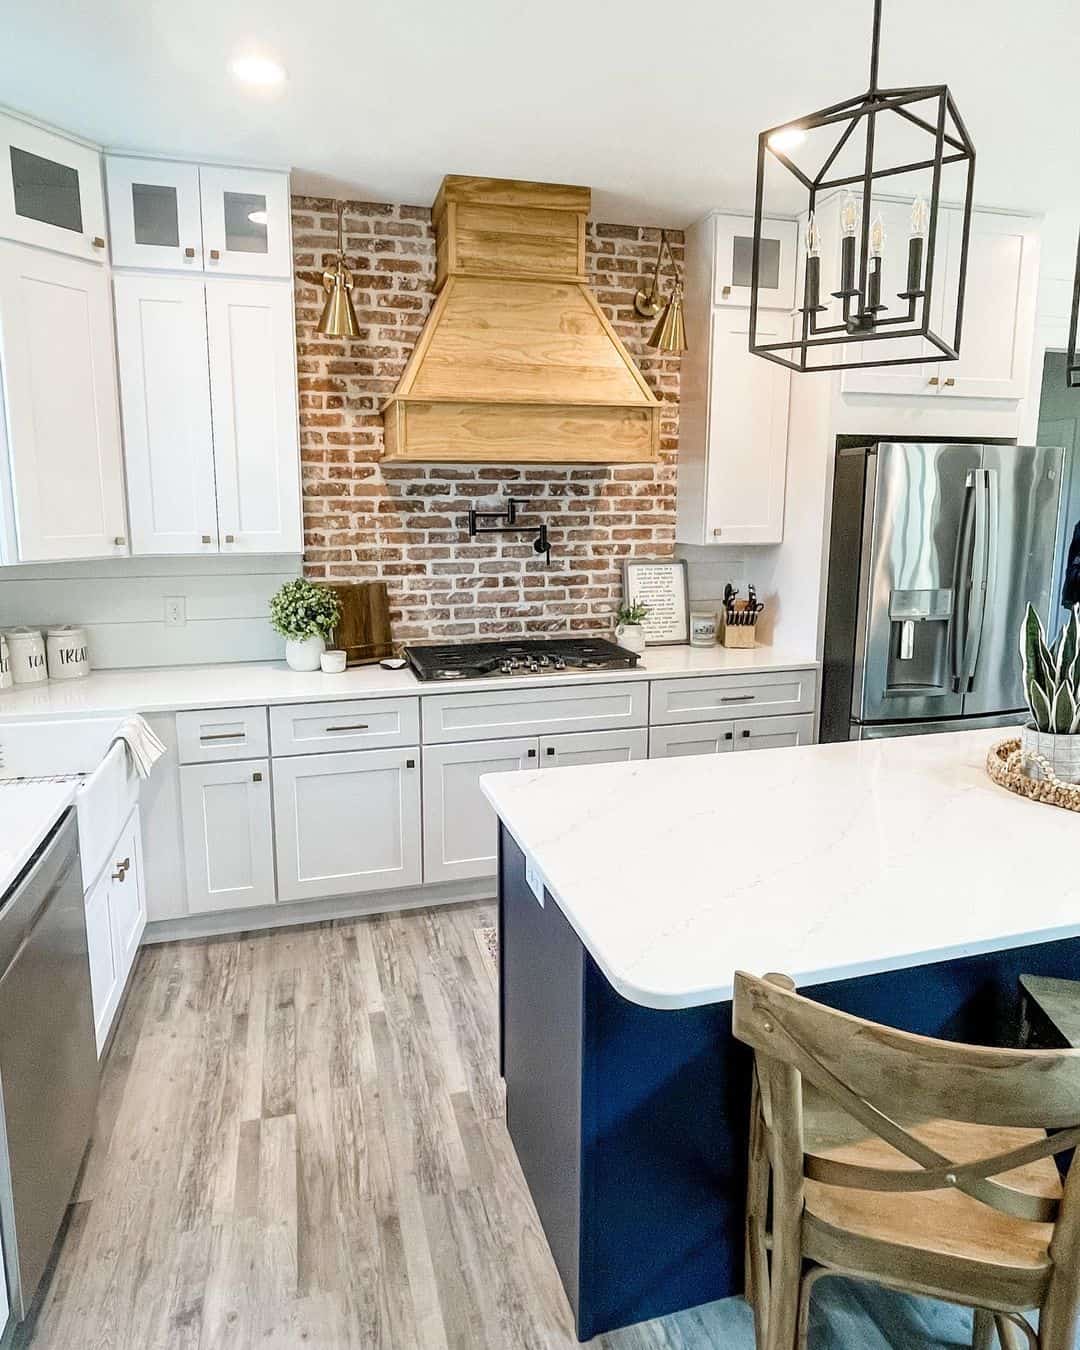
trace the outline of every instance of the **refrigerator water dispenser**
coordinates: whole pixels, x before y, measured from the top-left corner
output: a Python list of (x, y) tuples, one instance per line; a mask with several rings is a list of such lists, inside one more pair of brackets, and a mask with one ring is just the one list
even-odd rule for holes
[(885, 697), (894, 697), (918, 692), (924, 694), (947, 693), (949, 688), (949, 629), (953, 605), (953, 589), (895, 590), (890, 591), (889, 614), (891, 629)]

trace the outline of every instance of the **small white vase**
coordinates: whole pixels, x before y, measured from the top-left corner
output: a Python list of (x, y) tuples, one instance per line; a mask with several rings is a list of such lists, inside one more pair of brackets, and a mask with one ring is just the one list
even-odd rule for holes
[(629, 651), (636, 653), (644, 653), (646, 646), (646, 641), (643, 627), (639, 624), (619, 624), (615, 631), (616, 642)]
[(312, 672), (320, 669), (320, 658), (326, 647), (325, 640), (320, 636), (315, 635), (299, 640), (286, 639), (285, 652), (286, 662), (292, 670), (300, 672)]
[(1080, 784), (1080, 735), (1057, 734), (1041, 732), (1032, 724), (1026, 724), (1021, 730), (1021, 747), (1025, 755), (1023, 766), (1025, 772), (1031, 779), (1046, 780), (1047, 776), (1036, 754), (1046, 761), (1057, 779), (1065, 783)]

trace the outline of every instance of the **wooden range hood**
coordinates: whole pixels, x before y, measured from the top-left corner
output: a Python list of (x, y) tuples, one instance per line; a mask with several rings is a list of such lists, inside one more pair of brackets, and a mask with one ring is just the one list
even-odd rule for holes
[(588, 288), (585, 270), (585, 224), (592, 198), (589, 188), (451, 175), (444, 179), (432, 209), (437, 235), (436, 301), (398, 385), (383, 409), (387, 461), (642, 463), (658, 458), (660, 405)]

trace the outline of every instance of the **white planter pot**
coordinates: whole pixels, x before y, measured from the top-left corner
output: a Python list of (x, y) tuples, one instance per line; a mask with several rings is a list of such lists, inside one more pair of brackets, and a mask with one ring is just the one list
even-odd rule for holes
[(1080, 736), (1039, 732), (1032, 724), (1022, 727), (1021, 738), (1022, 749), (1029, 758), (1024, 759), (1024, 771), (1030, 778), (1044, 781), (1047, 777), (1040, 762), (1032, 756), (1040, 755), (1048, 764), (1059, 781), (1080, 785)]
[(287, 664), (292, 670), (300, 672), (312, 672), (320, 669), (320, 658), (326, 646), (324, 639), (318, 635), (299, 640), (286, 640), (285, 655)]
[(615, 631), (615, 638), (617, 643), (628, 650), (635, 653), (644, 653), (646, 646), (645, 632), (640, 624), (619, 624)]

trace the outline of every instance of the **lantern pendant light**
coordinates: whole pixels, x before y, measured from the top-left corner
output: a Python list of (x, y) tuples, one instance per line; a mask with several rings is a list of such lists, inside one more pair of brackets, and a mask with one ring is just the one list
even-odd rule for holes
[(1080, 388), (1080, 353), (1078, 353), (1078, 326), (1080, 326), (1080, 238), (1078, 241), (1076, 267), (1073, 290), (1068, 345), (1066, 360), (1066, 383), (1068, 388)]
[[(751, 276), (750, 352), (799, 372), (914, 364), (958, 359), (959, 354), (972, 213), (975, 149), (947, 85), (880, 88), (878, 74), (883, 0), (874, 0), (869, 86), (866, 92), (762, 133), (759, 137)], [(775, 300), (762, 299), (766, 164), (776, 161), (806, 193), (802, 293), (791, 338), (758, 337), (758, 304), (775, 305)], [(917, 194), (912, 204), (904, 289), (888, 295), (885, 265), (886, 224), (873, 202), (873, 190), (902, 175), (929, 175), (929, 200)], [(953, 329), (946, 337), (933, 331), (934, 297), (942, 285), (940, 212), (943, 168), (954, 165), (964, 177)], [(913, 129), (922, 143), (918, 156), (901, 163), (886, 151), (890, 136)], [(838, 289), (822, 296), (822, 244), (839, 245), (837, 264)], [(823, 242), (824, 204), (842, 190), (837, 219), (840, 238)], [(824, 154), (816, 166), (799, 165), (794, 156), (813, 131), (821, 131), (816, 149)], [(855, 132), (865, 134), (856, 173), (835, 166), (846, 148), (856, 149)], [(912, 339), (919, 339), (919, 354), (911, 354)], [(888, 348), (892, 339), (908, 339), (908, 343)], [(831, 308), (835, 322), (821, 319)], [(905, 188), (893, 182), (894, 193)], [(1077, 299), (1080, 304), (1080, 266)]]
[(357, 338), (360, 330), (350, 293), (354, 283), (353, 275), (348, 266), (343, 247), (343, 202), (337, 202), (337, 230), (338, 244), (336, 264), (332, 270), (324, 271), (322, 279), (327, 296), (322, 315), (317, 326), (318, 332), (329, 337)]

